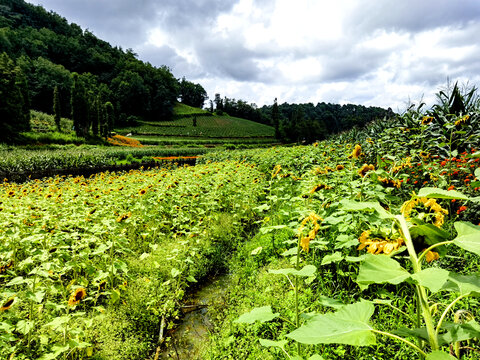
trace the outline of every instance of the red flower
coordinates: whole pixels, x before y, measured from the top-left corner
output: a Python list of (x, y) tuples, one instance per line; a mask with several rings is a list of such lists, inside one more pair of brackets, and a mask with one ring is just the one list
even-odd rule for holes
[(448, 189), (449, 191), (454, 189), (454, 185), (452, 185), (448, 187)]
[(467, 207), (465, 206), (461, 206), (457, 211), (457, 215), (466, 210), (467, 210)]

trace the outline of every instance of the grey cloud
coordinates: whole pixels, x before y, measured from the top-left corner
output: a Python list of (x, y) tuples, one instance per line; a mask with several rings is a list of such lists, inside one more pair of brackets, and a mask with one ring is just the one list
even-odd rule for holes
[(459, 0), (455, 1), (447, 0), (404, 0), (400, 1), (396, 0), (385, 0), (381, 1), (360, 2), (356, 7), (351, 10), (350, 15), (347, 19), (348, 26), (354, 31), (367, 32), (377, 29), (383, 29), (399, 31), (420, 31), (433, 28), (450, 25), (458, 25), (465, 24), (472, 20), (478, 20), (480, 17), (480, 3), (476, 0)]
[(191, 35), (197, 33), (196, 27), (206, 25), (220, 13), (230, 10), (238, 0), (164, 0), (160, 1), (150, 0), (81, 0), (28, 0), (35, 4), (39, 3), (48, 10), (52, 10), (67, 18), (68, 22), (75, 22), (83, 28), (88, 28), (99, 37), (110, 42), (114, 45), (122, 45), (126, 47), (135, 47), (141, 45), (147, 40), (148, 30), (155, 26), (159, 26), (170, 32), (182, 30), (187, 32)]
[(64, 17), (70, 22), (78, 23), (83, 29), (87, 28), (97, 36), (112, 43), (112, 45), (118, 45), (124, 47), (133, 47), (137, 44), (141, 43), (146, 40), (147, 29), (156, 21), (157, 11), (157, 6), (155, 1), (151, 0), (139, 0), (135, 1), (121, 0), (109, 0), (105, 1), (93, 0), (29, 0), (33, 3), (40, 3), (47, 10), (51, 10), (59, 14)]

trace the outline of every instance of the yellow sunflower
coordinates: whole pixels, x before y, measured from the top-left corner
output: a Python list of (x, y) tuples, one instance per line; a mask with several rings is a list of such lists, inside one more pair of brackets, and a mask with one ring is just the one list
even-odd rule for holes
[(0, 312), (6, 311), (6, 310), (10, 309), (13, 304), (14, 304), (15, 300), (15, 298), (13, 297), (9, 299), (0, 307)]
[(77, 288), (74, 293), (72, 293), (68, 301), (68, 306), (74, 306), (81, 302), (80, 301), (86, 297), (86, 290), (82, 287), (78, 288)]
[(422, 197), (423, 198), (417, 198), (409, 200), (404, 203), (401, 208), (401, 212), (406, 219), (410, 219), (410, 216), (412, 212), (418, 205), (422, 204), (425, 210), (433, 212), (434, 222), (433, 220), (433, 225), (440, 228), (443, 225), (445, 216), (448, 214), (448, 210), (444, 209), (437, 203), (435, 199), (430, 199)]
[(357, 249), (360, 250), (367, 248), (367, 252), (373, 254), (379, 254), (383, 253), (387, 255), (397, 250), (402, 246), (404, 242), (402, 237), (385, 237), (382, 235), (377, 235), (373, 237), (372, 236), (371, 230), (367, 230), (361, 233), (359, 240), (360, 244)]

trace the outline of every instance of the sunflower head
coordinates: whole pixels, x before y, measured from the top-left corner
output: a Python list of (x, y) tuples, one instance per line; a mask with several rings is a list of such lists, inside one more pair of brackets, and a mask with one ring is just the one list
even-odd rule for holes
[(357, 144), (352, 152), (353, 153), (349, 156), (351, 157), (355, 159), (357, 159), (361, 154), (361, 150), (362, 152), (361, 146), (358, 144)]
[(365, 177), (366, 174), (370, 171), (374, 171), (375, 169), (375, 167), (371, 164), (369, 165), (365, 164), (359, 169), (358, 173), (361, 177)]
[(363, 231), (359, 239), (360, 244), (357, 249), (360, 250), (366, 248), (368, 253), (375, 254), (379, 254), (383, 253), (387, 255), (397, 250), (402, 246), (404, 242), (401, 236), (391, 235), (386, 235), (381, 233), (377, 233), (373, 234), (371, 230)]
[(77, 288), (71, 295), (69, 299), (68, 304), (70, 306), (74, 306), (81, 302), (80, 301), (86, 297), (86, 292), (85, 288), (81, 287), (79, 288)]
[(0, 312), (6, 311), (6, 310), (10, 309), (13, 304), (14, 304), (15, 300), (15, 298), (13, 297), (9, 299), (0, 307)]
[(423, 125), (427, 125), (431, 123), (434, 119), (432, 116), (424, 116), (422, 119), (421, 124)]
[[(320, 229), (319, 221), (324, 221), (321, 217), (314, 213), (312, 213), (303, 220), (299, 229), (298, 230), (300, 241), (300, 245), (305, 252), (309, 251), (309, 242), (315, 238)], [(309, 231), (307, 236), (304, 235), (304, 230), (308, 223), (312, 222), (312, 227)]]
[(431, 219), (433, 221), (433, 225), (440, 228), (443, 225), (445, 216), (448, 214), (448, 210), (444, 209), (437, 203), (435, 199), (430, 199), (422, 197), (423, 198), (418, 198), (407, 201), (403, 204), (401, 208), (401, 212), (406, 219), (410, 219), (413, 211), (417, 212), (417, 217), (426, 222), (427, 222)]
[(425, 255), (425, 260), (429, 263), (440, 258), (439, 253), (432, 251), (428, 251)]

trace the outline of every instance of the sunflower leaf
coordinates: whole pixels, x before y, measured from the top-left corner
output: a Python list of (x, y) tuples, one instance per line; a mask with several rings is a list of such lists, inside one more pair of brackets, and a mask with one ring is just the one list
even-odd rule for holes
[(357, 303), (346, 305), (334, 313), (323, 314), (314, 316), (311, 320), (297, 329), (287, 335), (287, 337), (304, 344), (329, 344), (333, 343), (363, 346), (374, 345), (376, 342), (375, 336), (369, 323), (370, 318), (373, 314), (374, 310), (374, 305), (370, 302), (362, 301)]
[(462, 193), (455, 190), (447, 190), (436, 188), (429, 187), (425, 187), (425, 188), (420, 189), (418, 193), (418, 197), (432, 198), (449, 199), (453, 199), (470, 200), (467, 196)]
[(459, 235), (454, 239), (454, 243), (465, 250), (472, 252), (480, 256), (480, 227), (466, 222), (455, 222), (454, 225)]
[(273, 320), (279, 316), (279, 313), (273, 313), (271, 307), (272, 306), (265, 306), (263, 307), (255, 308), (249, 312), (242, 315), (233, 322), (236, 323), (244, 323), (251, 324), (257, 321), (262, 323)]
[(448, 353), (441, 351), (433, 351), (427, 355), (426, 360), (455, 360), (456, 358), (452, 356)]
[(357, 282), (360, 286), (365, 288), (369, 285), (375, 283), (379, 284), (383, 283), (398, 284), (408, 279), (411, 275), (408, 271), (401, 267), (397, 261), (386, 255), (378, 255), (366, 254), (365, 260), (361, 264), (359, 270), (359, 274), (357, 278)]

